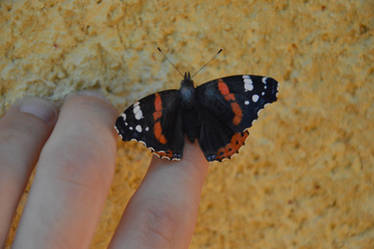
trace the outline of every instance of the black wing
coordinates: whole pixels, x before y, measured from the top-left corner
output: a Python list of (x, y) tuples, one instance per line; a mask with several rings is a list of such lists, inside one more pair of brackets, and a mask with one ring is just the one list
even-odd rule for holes
[(159, 157), (172, 160), (179, 160), (182, 156), (183, 152), (184, 140), (181, 115), (179, 106), (180, 104), (180, 95), (178, 90), (166, 90), (145, 97), (126, 109), (116, 120), (115, 128), (124, 141), (128, 141), (133, 140), (141, 142)]
[[(248, 135), (246, 129), (252, 126), (252, 122), (257, 119), (258, 113), (265, 105), (276, 101), (278, 82), (269, 77), (250, 75), (237, 75), (214, 80), (197, 87), (197, 96), (202, 112), (206, 112), (202, 117), (202, 122), (199, 142), (206, 156), (209, 161), (220, 160), (231, 157), (234, 153), (238, 152), (239, 148), (244, 144), (245, 139)], [(218, 124), (212, 127), (212, 121)]]

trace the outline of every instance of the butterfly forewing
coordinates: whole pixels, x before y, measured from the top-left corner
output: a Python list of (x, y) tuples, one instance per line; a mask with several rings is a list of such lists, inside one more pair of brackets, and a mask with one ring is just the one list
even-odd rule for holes
[(269, 77), (250, 75), (239, 75), (235, 76), (230, 76), (210, 81), (197, 87), (197, 94), (200, 105), (211, 112), (216, 117), (237, 132), (242, 131), (250, 127), (253, 121), (257, 119), (258, 115), (258, 111), (262, 109), (265, 105), (273, 102), (276, 100), (277, 88), (278, 83), (273, 79)]
[(135, 140), (143, 143), (153, 152), (160, 157), (170, 159), (180, 159), (182, 155), (183, 151), (184, 137), (183, 139), (182, 125), (175, 125), (181, 122), (180, 120), (179, 107), (180, 98), (178, 90), (166, 90), (148, 96), (140, 100), (128, 108), (117, 118), (115, 127), (121, 137), (125, 141)]

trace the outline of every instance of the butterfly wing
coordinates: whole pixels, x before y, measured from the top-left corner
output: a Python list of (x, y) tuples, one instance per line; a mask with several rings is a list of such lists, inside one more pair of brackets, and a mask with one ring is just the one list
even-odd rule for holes
[(199, 141), (200, 146), (205, 156), (208, 161), (215, 161), (213, 160), (221, 161), (225, 158), (230, 158), (234, 153), (238, 152), (239, 148), (243, 145), (248, 135), (248, 131), (238, 132), (234, 131), (233, 129), (213, 115), (208, 109), (200, 108), (202, 118)]
[[(238, 152), (239, 148), (243, 145), (248, 133), (246, 129), (252, 126), (252, 122), (257, 119), (258, 113), (265, 105), (276, 101), (276, 97), (278, 84), (273, 78), (253, 75), (237, 75), (214, 80), (197, 87), (197, 96), (202, 112), (206, 112), (202, 117), (202, 122), (199, 142), (203, 150), (208, 161), (218, 160), (219, 161), (225, 158), (230, 158), (234, 153)], [(212, 125), (212, 121), (215, 121), (215, 125)]]
[(148, 96), (140, 100), (128, 108), (117, 118), (115, 127), (119, 135), (121, 136), (123, 141), (128, 141), (133, 140), (141, 142), (155, 154), (159, 157), (172, 160), (178, 160), (182, 157), (184, 142), (182, 120), (179, 105), (180, 107), (180, 95), (178, 90), (166, 90)]

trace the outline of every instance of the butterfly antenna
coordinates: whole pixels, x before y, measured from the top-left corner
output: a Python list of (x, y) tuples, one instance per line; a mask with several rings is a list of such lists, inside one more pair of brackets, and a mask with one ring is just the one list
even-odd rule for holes
[(161, 48), (157, 47), (157, 49), (165, 58), (175, 69), (183, 78), (184, 76), (177, 68), (175, 64), (171, 62), (167, 56), (162, 52)]
[(222, 47), (220, 50), (219, 48), (219, 51), (207, 62), (196, 72), (191, 76), (194, 77), (196, 75), (212, 61), (223, 51)]

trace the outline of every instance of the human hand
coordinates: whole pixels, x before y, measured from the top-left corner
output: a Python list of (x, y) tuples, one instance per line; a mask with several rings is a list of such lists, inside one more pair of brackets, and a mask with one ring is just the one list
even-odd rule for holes
[[(16, 233), (13, 248), (17, 249), (70, 248), (88, 248), (98, 222), (112, 179), (115, 165), (116, 143), (113, 126), (117, 113), (112, 106), (95, 92), (84, 92), (67, 98), (59, 113), (54, 105), (44, 100), (32, 97), (24, 98), (20, 103), (13, 105), (0, 120), (0, 246), (4, 244), (15, 211), (32, 169), (36, 166), (36, 172), (24, 211)], [(201, 190), (207, 171), (207, 163), (198, 145), (186, 142), (183, 160), (176, 163), (154, 158), (142, 183), (129, 202), (124, 213), (119, 226), (109, 248), (154, 248), (173, 249), (188, 248), (196, 220)]]

